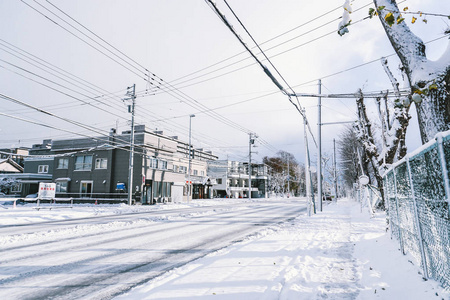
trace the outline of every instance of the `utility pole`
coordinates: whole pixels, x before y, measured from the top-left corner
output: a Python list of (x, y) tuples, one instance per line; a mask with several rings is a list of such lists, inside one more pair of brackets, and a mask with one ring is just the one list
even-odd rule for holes
[(248, 170), (249, 180), (248, 193), (248, 197), (250, 201), (251, 199), (251, 178), (252, 168), (251, 163), (252, 145), (254, 144), (255, 140), (255, 138), (257, 138), (256, 134), (250, 133), (249, 134), (249, 161)]
[(288, 189), (287, 187), (288, 193), (288, 198), (290, 194), (290, 174), (289, 161), (290, 159), (289, 154), (286, 154), (287, 160), (287, 177)]
[(188, 117), (190, 117), (189, 126), (189, 155), (188, 174), (188, 203), (189, 203), (192, 196), (192, 191), (191, 174), (191, 170), (192, 152), (191, 136), (191, 132), (192, 118), (196, 116), (193, 114), (192, 114)]
[(311, 213), (316, 213), (315, 208), (314, 195), (313, 197), (312, 188), (311, 177), (310, 166), (309, 149), (308, 145), (307, 128), (307, 124), (306, 113), (305, 109), (302, 110), (303, 114), (304, 126), (305, 158), (305, 181), (306, 195), (309, 206), (308, 213), (309, 216), (311, 216)]
[(318, 84), (318, 95), (319, 93), (318, 102), (318, 157), (317, 161), (318, 166), (317, 175), (318, 195), (319, 211), (322, 211), (322, 168), (321, 137), (321, 95), (321, 79), (319, 79)]
[(135, 85), (134, 83), (132, 87), (128, 87), (127, 90), (126, 96), (128, 96), (128, 98), (123, 99), (126, 100), (132, 100), (132, 104), (128, 106), (128, 112), (131, 113), (131, 124), (130, 145), (129, 165), (128, 180), (128, 205), (132, 205), (133, 180), (133, 171), (134, 149), (134, 128), (135, 106), (135, 98), (136, 100), (135, 91)]
[(336, 142), (334, 138), (333, 140), (334, 154), (333, 159), (334, 157), (334, 186), (336, 201), (338, 198), (338, 191), (337, 176), (336, 159)]

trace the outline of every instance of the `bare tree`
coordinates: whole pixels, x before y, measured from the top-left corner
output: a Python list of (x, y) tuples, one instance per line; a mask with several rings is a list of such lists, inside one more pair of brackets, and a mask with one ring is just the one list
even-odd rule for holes
[[(300, 189), (305, 190), (304, 181), (305, 180), (301, 181), (300, 178), (304, 178), (298, 174), (299, 164), (295, 158), (293, 154), (285, 151), (279, 151), (275, 157), (267, 157), (267, 156), (263, 158), (263, 163), (267, 165), (270, 169), (272, 179), (271, 188), (274, 192), (281, 193), (295, 191), (299, 191)], [(299, 185), (303, 182), (303, 187)]]
[(337, 139), (338, 151), (340, 159), (340, 163), (339, 165), (342, 171), (341, 171), (343, 182), (347, 190), (352, 189), (354, 184), (358, 179), (361, 174), (358, 162), (358, 148), (362, 149), (362, 147), (357, 139), (356, 134), (352, 126), (346, 126)]

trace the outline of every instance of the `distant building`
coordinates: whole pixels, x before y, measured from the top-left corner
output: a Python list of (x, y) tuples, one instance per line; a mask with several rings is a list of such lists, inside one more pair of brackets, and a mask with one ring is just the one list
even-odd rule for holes
[(0, 149), (0, 159), (5, 159), (10, 158), (22, 167), (24, 166), (24, 159), (29, 153), (29, 149), (25, 147), (19, 147), (15, 148), (8, 148)]
[[(0, 188), (2, 192), (8, 195), (14, 196), (21, 197), (38, 192), (38, 187), (40, 182), (51, 182), (52, 176), (46, 172), (36, 173), (38, 172), (30, 173), (26, 173), (26, 169), (23, 168), (14, 161), (11, 158), (0, 160)], [(31, 159), (26, 157), (25, 160)], [(53, 162), (51, 160), (50, 164)], [(48, 166), (46, 170), (48, 171)]]
[[(160, 131), (147, 131), (144, 125), (135, 126), (135, 151), (133, 163), (133, 181), (131, 187), (128, 186), (128, 180), (130, 141), (131, 131), (126, 131), (119, 135), (112, 129), (108, 137), (101, 137), (74, 139), (46, 141), (40, 145), (34, 145), (30, 153), (42, 156), (25, 160), (25, 170), (35, 173), (47, 172), (52, 175), (52, 181), (56, 183), (57, 197), (92, 198), (119, 198), (126, 199), (127, 192), (131, 189), (133, 201), (144, 204), (167, 201), (180, 201), (188, 196), (186, 184), (188, 166), (189, 144), (180, 141), (175, 137), (166, 136)], [(196, 148), (193, 152), (191, 180), (195, 184), (202, 183), (198, 190), (205, 191), (207, 187), (206, 170), (208, 161), (212, 161), (218, 158), (211, 153)], [(206, 197), (205, 192), (198, 192), (198, 197)], [(51, 158), (47, 160), (45, 155), (51, 154)]]
[[(248, 198), (249, 183), (248, 164), (243, 162), (224, 160), (219, 160), (208, 163), (208, 175), (213, 183), (213, 193), (214, 197), (244, 198)], [(269, 178), (267, 165), (262, 164), (252, 164), (251, 171), (251, 198), (264, 198), (268, 196), (268, 184)]]
[(23, 171), (23, 167), (21, 166), (16, 162), (10, 158), (3, 158), (5, 159), (0, 159), (0, 174), (20, 173), (24, 172)]

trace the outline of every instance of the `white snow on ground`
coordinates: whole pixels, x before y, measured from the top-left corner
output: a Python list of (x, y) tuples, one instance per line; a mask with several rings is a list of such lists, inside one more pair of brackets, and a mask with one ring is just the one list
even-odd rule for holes
[(281, 224), (262, 231), (246, 240), (172, 271), (117, 298), (124, 299), (273, 299), (449, 299), (449, 292), (445, 292), (436, 282), (423, 280), (418, 266), (412, 263), (413, 259), (400, 253), (397, 242), (390, 239), (390, 233), (386, 231), (386, 219), (384, 213), (377, 213), (373, 219), (365, 211), (361, 212), (359, 204), (349, 200), (340, 200), (324, 207), (323, 212), (311, 217), (300, 216), (290, 223)]
[(34, 203), (27, 203), (23, 205), (18, 204), (14, 209), (11, 204), (0, 207), (0, 225), (6, 225), (21, 224), (61, 220), (77, 218), (92, 217), (102, 215), (116, 215), (125, 213), (168, 210), (203, 206), (215, 206), (225, 204), (245, 202), (249, 200), (241, 199), (207, 199), (205, 200), (195, 200), (189, 203), (175, 203), (141, 206), (142, 205), (132, 206), (124, 204), (113, 204), (109, 205), (105, 204), (98, 205), (90, 204), (74, 204), (72, 208), (67, 208), (68, 203), (50, 205), (49, 203), (40, 204), (41, 210), (32, 209), (38, 206)]
[[(434, 280), (422, 280), (420, 267), (416, 265), (412, 257), (402, 255), (398, 249), (398, 241), (390, 239), (390, 233), (386, 229), (385, 213), (377, 213), (372, 219), (365, 210), (361, 211), (359, 204), (347, 199), (324, 206), (324, 211), (310, 217), (302, 215), (290, 222), (266, 228), (240, 242), (181, 267), (168, 272), (157, 278), (124, 294), (117, 299), (318, 299), (450, 299), (450, 291), (445, 292)], [(129, 212), (170, 210), (198, 206), (218, 205), (231, 202), (247, 202), (243, 199), (220, 199), (216, 200), (196, 200), (189, 204), (175, 204), (148, 206), (106, 205), (76, 205), (72, 208), (55, 208), (51, 210), (34, 210), (32, 204), (6, 209), (0, 209), (0, 225), (18, 224), (67, 219), (100, 215), (118, 215)], [(85, 226), (78, 226), (54, 232), (40, 232), (42, 237), (58, 235), (76, 235), (84, 232), (118, 228), (128, 226), (125, 222), (115, 221), (110, 223)], [(10, 237), (0, 243), (28, 243), (28, 239), (34, 240), (35, 234)], [(188, 218), (194, 215), (181, 212), (166, 218), (168, 222), (177, 218)], [(135, 222), (152, 222), (151, 216), (147, 219), (140, 219)], [(214, 208), (211, 209), (198, 214), (214, 213)], [(154, 218), (164, 218), (163, 214)]]

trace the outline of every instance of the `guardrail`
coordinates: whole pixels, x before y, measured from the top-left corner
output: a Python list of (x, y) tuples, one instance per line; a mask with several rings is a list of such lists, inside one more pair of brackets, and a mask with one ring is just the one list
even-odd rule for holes
[[(41, 199), (37, 197), (32, 198), (22, 197), (4, 197), (0, 198), (0, 208), (8, 209), (9, 208), (3, 204), (12, 203), (14, 208), (16, 208), (18, 202), (36, 202), (35, 210), (44, 209), (61, 208), (65, 207), (72, 208), (74, 203), (82, 203), (103, 204), (107, 203), (110, 204), (123, 203), (127, 203), (128, 199), (126, 198), (127, 194), (95, 194), (89, 195), (92, 197), (80, 197), (79, 193), (74, 194), (63, 194), (64, 197), (60, 197), (59, 193), (56, 198), (50, 199)], [(70, 205), (66, 206), (57, 205), (53, 206), (51, 205), (60, 203), (62, 202), (65, 203), (70, 203)], [(40, 206), (44, 202), (49, 203), (49, 206)]]
[(0, 207), (7, 209), (8, 208), (4, 206), (4, 203), (13, 202), (13, 208), (16, 208), (16, 206), (17, 201), (22, 200), (22, 198), (3, 197), (5, 198), (0, 198)]
[[(48, 209), (50, 210), (54, 208), (73, 208), (73, 198), (60, 198), (46, 199), (42, 199), (36, 198), (38, 199), (28, 198), (23, 199), (28, 202), (32, 202), (37, 201), (37, 205), (33, 208), (39, 211), (41, 209)], [(40, 206), (41, 199), (42, 200), (50, 201), (50, 205), (48, 206)], [(70, 205), (68, 206), (62, 206), (60, 205), (56, 206), (57, 202), (70, 202)]]
[(399, 242), (401, 250), (404, 254), (409, 253), (419, 262), (425, 278), (432, 278), (440, 282), (446, 289), (450, 288), (450, 191), (449, 180), (450, 160), (450, 131), (436, 135), (435, 139), (424, 145), (398, 162), (383, 175), (385, 197), (387, 204), (391, 233)]

